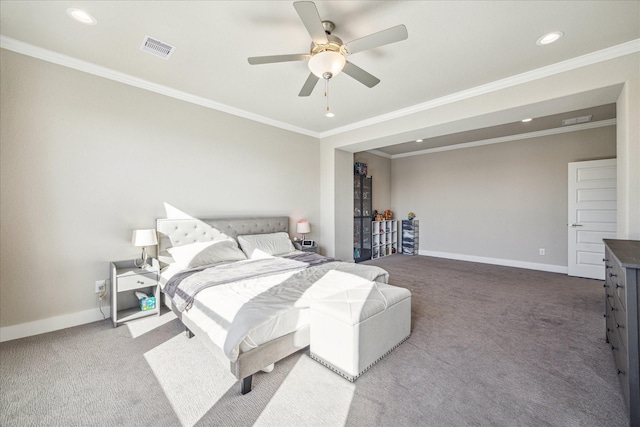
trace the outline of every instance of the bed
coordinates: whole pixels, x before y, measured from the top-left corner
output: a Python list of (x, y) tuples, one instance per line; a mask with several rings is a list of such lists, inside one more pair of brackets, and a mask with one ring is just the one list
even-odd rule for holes
[[(295, 250), (288, 236), (289, 218), (285, 216), (247, 218), (157, 219), (158, 254), (161, 270), (160, 280), (165, 302), (183, 323), (188, 337), (197, 336), (218, 359), (223, 362), (240, 382), (241, 394), (250, 392), (253, 373), (271, 370), (275, 362), (309, 346), (309, 304), (316, 298), (327, 296), (332, 287), (355, 285), (364, 281), (388, 283), (388, 272), (378, 267), (338, 261), (312, 253)], [(333, 283), (328, 283), (328, 277), (333, 277)]]

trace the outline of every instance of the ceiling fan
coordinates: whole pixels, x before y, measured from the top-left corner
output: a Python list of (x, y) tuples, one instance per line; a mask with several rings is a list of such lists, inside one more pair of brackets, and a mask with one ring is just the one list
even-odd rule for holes
[(332, 33), (336, 25), (330, 21), (322, 21), (314, 3), (309, 1), (298, 1), (293, 3), (294, 7), (312, 39), (310, 53), (293, 54), (253, 57), (248, 58), (249, 64), (253, 65), (283, 62), (309, 60), (308, 65), (311, 71), (298, 96), (310, 96), (320, 77), (327, 81), (342, 71), (346, 74), (370, 88), (378, 84), (380, 80), (352, 63), (346, 60), (346, 56), (370, 49), (408, 39), (408, 33), (405, 25), (400, 25), (345, 43)]

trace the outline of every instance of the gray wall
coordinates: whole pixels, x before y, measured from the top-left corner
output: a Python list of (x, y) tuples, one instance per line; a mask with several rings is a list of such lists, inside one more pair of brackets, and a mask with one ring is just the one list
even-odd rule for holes
[[(305, 217), (312, 225), (311, 239), (320, 235), (319, 140), (197, 106), (74, 70), (2, 50), (1, 55), (0, 165), (1, 227), (0, 252), (0, 327), (81, 313), (69, 323), (98, 320), (98, 300), (94, 290), (94, 281), (108, 277), (109, 261), (139, 257), (140, 250), (131, 246), (132, 229), (154, 228), (156, 219), (165, 215), (164, 202), (194, 216), (273, 214), (290, 215), (292, 222)], [(306, 158), (304, 175), (291, 166)]]
[[(392, 160), (391, 187), (392, 205), (403, 219), (409, 211), (415, 212), (420, 222), (420, 251), (426, 251), (561, 266), (567, 266), (567, 221), (568, 203), (567, 186), (569, 162), (616, 157), (616, 126), (600, 128), (537, 138), (422, 155)], [(538, 248), (546, 248), (546, 256), (538, 255)]]

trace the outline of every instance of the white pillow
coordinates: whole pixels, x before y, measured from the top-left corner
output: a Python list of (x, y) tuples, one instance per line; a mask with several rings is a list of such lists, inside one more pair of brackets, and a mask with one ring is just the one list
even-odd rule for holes
[(198, 242), (186, 245), (169, 248), (167, 250), (178, 264), (185, 268), (191, 268), (228, 261), (236, 261), (246, 259), (245, 255), (238, 247), (236, 241), (229, 239), (217, 240), (206, 242)]
[(266, 256), (277, 256), (296, 251), (287, 233), (283, 232), (278, 232), (276, 233), (238, 236), (238, 241), (242, 250), (248, 258), (258, 258)]

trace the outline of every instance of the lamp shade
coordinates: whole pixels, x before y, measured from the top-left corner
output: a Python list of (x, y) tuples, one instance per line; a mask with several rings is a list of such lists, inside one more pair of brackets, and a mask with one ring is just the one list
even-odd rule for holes
[(305, 234), (310, 232), (310, 225), (308, 221), (306, 221), (302, 220), (304, 221), (300, 221), (297, 223), (297, 227), (296, 229), (298, 234)]
[(313, 74), (320, 78), (324, 78), (324, 73), (329, 72), (331, 76), (335, 76), (341, 72), (346, 63), (345, 57), (339, 53), (331, 51), (325, 51), (316, 54), (309, 60), (308, 67)]
[(157, 237), (155, 229), (139, 229), (133, 231), (132, 241), (133, 245), (137, 247), (152, 246), (158, 243)]

